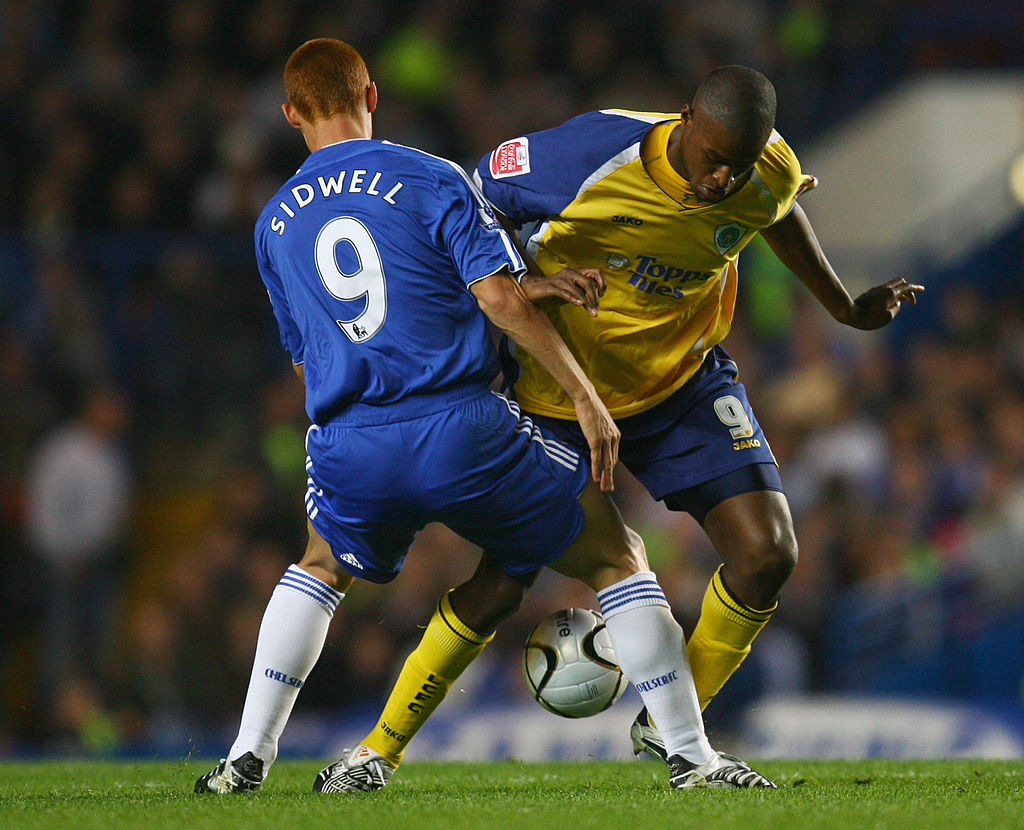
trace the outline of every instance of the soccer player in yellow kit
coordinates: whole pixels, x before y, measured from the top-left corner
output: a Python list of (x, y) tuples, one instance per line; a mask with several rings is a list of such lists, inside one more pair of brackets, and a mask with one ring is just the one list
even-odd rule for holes
[[(516, 227), (538, 222), (525, 247), (547, 277), (523, 277), (526, 294), (541, 303), (577, 359), (587, 370), (622, 433), (619, 457), (652, 495), (673, 510), (689, 511), (702, 525), (724, 562), (711, 579), (687, 651), (701, 707), (705, 707), (749, 653), (753, 640), (775, 611), (780, 591), (797, 562), (797, 541), (777, 465), (732, 362), (720, 344), (730, 329), (737, 293), (737, 255), (759, 233), (837, 321), (864, 330), (884, 326), (924, 288), (897, 277), (852, 299), (821, 250), (796, 196), (816, 183), (775, 128), (776, 100), (773, 85), (761, 73), (743, 66), (725, 66), (709, 74), (679, 115), (608, 110), (583, 114), (558, 127), (508, 140), (482, 159), (474, 177), (491, 203)], [(538, 362), (521, 353), (514, 395), (536, 424), (570, 445), (585, 447), (569, 399)], [(418, 689), (416, 671), (407, 663), (378, 725), (363, 742), (397, 765), (407, 741), (424, 719), (409, 715), (408, 697)], [(634, 750), (667, 759), (662, 738), (644, 709), (631, 728)], [(390, 716), (402, 716), (402, 736), (387, 735)]]

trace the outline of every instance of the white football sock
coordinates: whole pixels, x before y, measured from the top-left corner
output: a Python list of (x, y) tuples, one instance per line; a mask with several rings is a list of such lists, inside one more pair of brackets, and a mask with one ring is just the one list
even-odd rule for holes
[(598, 597), (611, 641), (622, 671), (640, 693), (647, 710), (662, 736), (669, 757), (679, 755), (698, 765), (717, 758), (704, 733), (703, 719), (684, 647), (684, 635), (653, 572), (641, 571), (599, 592)]
[(244, 706), (238, 735), (227, 757), (232, 761), (250, 750), (264, 762), (264, 776), (277, 756), (279, 739), (290, 715), (299, 691), (320, 655), (335, 608), (344, 596), (296, 565), (292, 565), (285, 572), (269, 600), (260, 628), (252, 672)]

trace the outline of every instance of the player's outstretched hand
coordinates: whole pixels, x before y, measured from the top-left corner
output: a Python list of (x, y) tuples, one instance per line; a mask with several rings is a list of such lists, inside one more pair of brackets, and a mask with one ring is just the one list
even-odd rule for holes
[(856, 298), (851, 309), (849, 324), (855, 328), (867, 330), (879, 328), (891, 322), (900, 311), (903, 301), (916, 305), (917, 293), (925, 291), (924, 286), (908, 283), (905, 278), (899, 277), (869, 289)]
[(591, 469), (593, 478), (599, 484), (602, 491), (610, 491), (614, 489), (613, 470), (617, 462), (620, 437), (620, 432), (609, 412), (598, 396), (594, 393), (589, 397), (574, 401), (577, 419), (591, 449)]
[(573, 304), (583, 306), (591, 316), (597, 316), (599, 307), (599, 299), (603, 294), (607, 285), (602, 271), (597, 268), (585, 268), (577, 269), (567, 268), (548, 276), (524, 275), (520, 282), (529, 299), (535, 302), (540, 299), (551, 297), (557, 297)]

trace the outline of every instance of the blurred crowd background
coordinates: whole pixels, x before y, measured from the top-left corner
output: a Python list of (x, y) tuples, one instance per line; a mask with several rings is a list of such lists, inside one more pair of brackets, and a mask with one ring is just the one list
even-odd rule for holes
[[(237, 724), (262, 610), (283, 569), (298, 558), (305, 542), (302, 389), (280, 344), (251, 250), (251, 226), (262, 204), (305, 157), (305, 147), (280, 116), (281, 70), (290, 51), (310, 36), (339, 36), (362, 51), (382, 94), (376, 136), (421, 147), (469, 166), (500, 141), (598, 107), (679, 110), (706, 71), (726, 62), (752, 64), (776, 81), (780, 103), (778, 127), (797, 151), (910, 75), (934, 69), (1024, 69), (1024, 11), (1012, 2), (935, 0), (730, 0), (355, 2), (192, 0), (146, 4), (122, 0), (0, 0), (0, 753), (184, 751), (193, 740), (230, 731)], [(801, 549), (800, 564), (754, 654), (708, 714), (724, 722), (759, 695), (790, 691), (896, 692), (1022, 708), (1024, 641), (1024, 224), (952, 270), (908, 275), (928, 284), (922, 302), (881, 333), (852, 332), (831, 321), (763, 246), (743, 254), (738, 322), (728, 340), (789, 488)], [(355, 705), (378, 706), (441, 593), (471, 573), (479, 551), (437, 525), (420, 534), (403, 574), (388, 588), (359, 585), (338, 609), (323, 657), (300, 697), (299, 709), (337, 713)], [(640, 533), (684, 627), (690, 627), (717, 557), (690, 517), (665, 511), (620, 470), (617, 500)], [(501, 679), (488, 694), (522, 695), (518, 651), (538, 617), (568, 604), (595, 605), (588, 591), (547, 575), (489, 649)], [(814, 221), (813, 192), (802, 203)]]

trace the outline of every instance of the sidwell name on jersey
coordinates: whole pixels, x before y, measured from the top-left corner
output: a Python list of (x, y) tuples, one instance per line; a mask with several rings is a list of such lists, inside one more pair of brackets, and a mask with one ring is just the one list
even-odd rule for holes
[[(308, 183), (300, 183), (291, 188), (290, 193), (294, 202), (290, 204), (282, 199), (278, 206), (287, 217), (294, 218), (297, 211), (312, 203), (318, 196), (323, 197), (346, 194), (362, 194), (381, 198), (390, 205), (396, 205), (395, 197), (404, 185), (400, 180), (386, 189), (379, 184), (383, 174), (377, 171), (370, 171), (363, 169), (343, 170), (333, 177), (317, 176), (316, 187)], [(286, 227), (286, 221), (275, 213), (271, 220), (271, 230), (282, 236)]]

